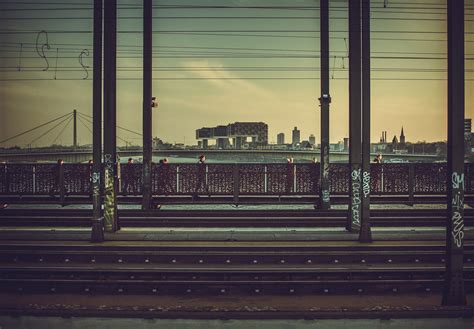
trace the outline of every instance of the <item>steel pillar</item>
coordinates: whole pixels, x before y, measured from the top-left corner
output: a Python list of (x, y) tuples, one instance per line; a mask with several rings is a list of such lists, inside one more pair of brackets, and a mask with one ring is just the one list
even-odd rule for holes
[(320, 0), (320, 45), (321, 57), (320, 62), (321, 70), (320, 74), (321, 82), (321, 97), (319, 98), (321, 110), (321, 130), (320, 167), (320, 179), (321, 185), (319, 198), (320, 202), (320, 209), (326, 210), (330, 208), (330, 197), (329, 174), (329, 111), (331, 99), (329, 92), (329, 9), (328, 0)]
[(92, 229), (91, 240), (94, 242), (102, 242), (104, 238), (103, 230), (104, 226), (103, 219), (101, 215), (101, 196), (100, 192), (101, 176), (102, 150), (102, 73), (102, 48), (103, 0), (94, 0), (94, 21), (93, 58), (93, 160), (91, 177), (93, 209)]
[(73, 146), (75, 150), (77, 147), (77, 111), (75, 108), (73, 111)]
[(448, 48), (448, 165), (447, 186), (448, 194), (446, 250), (446, 266), (445, 285), (442, 301), (443, 305), (466, 305), (466, 298), (463, 277), (463, 255), (464, 233), (464, 109), (465, 86), (464, 77), (464, 0), (447, 1)]
[(349, 0), (349, 9), (349, 118), (350, 122), (349, 127), (349, 161), (350, 171), (349, 175), (350, 185), (350, 194), (348, 219), (346, 225), (346, 229), (351, 232), (360, 230), (361, 214), (361, 205), (362, 183), (361, 164), (362, 160), (361, 155), (361, 140), (362, 136), (361, 117), (361, 23), (360, 19), (361, 15), (361, 9), (360, 0)]
[(359, 242), (372, 242), (370, 222), (370, 189), (371, 183), (370, 160), (370, 148), (371, 128), (370, 123), (371, 101), (371, 89), (370, 56), (370, 0), (362, 0), (362, 25), (361, 42), (362, 48), (361, 52), (362, 58), (362, 185), (361, 226), (359, 237)]
[(116, 232), (119, 228), (117, 210), (117, 202), (116, 198), (117, 192), (117, 164), (116, 141), (116, 44), (117, 4), (116, 0), (106, 0), (104, 6), (104, 104), (104, 199), (104, 210), (105, 230), (109, 232)]
[(143, 190), (142, 209), (150, 209), (152, 201), (152, 175), (151, 171), (152, 153), (152, 0), (144, 0), (143, 3)]

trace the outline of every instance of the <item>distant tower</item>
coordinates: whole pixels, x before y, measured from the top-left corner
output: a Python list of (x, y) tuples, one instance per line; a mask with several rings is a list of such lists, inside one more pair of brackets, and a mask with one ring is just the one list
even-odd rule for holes
[(278, 145), (282, 145), (285, 144), (285, 137), (284, 133), (281, 133), (277, 134), (277, 143)]
[(316, 138), (312, 133), (309, 137), (309, 142), (312, 146), (316, 145)]
[(402, 126), (401, 130), (400, 139), (400, 144), (404, 145), (405, 143), (405, 138), (403, 126)]
[(298, 128), (296, 127), (295, 126), (292, 132), (292, 144), (295, 145), (299, 143), (300, 143), (300, 130), (296, 129)]

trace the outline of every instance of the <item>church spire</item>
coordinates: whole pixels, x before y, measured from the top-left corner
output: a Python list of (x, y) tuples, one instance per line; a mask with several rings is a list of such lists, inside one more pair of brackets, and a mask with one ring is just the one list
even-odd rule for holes
[(405, 138), (403, 126), (402, 125), (400, 137), (400, 142), (401, 144), (405, 144)]

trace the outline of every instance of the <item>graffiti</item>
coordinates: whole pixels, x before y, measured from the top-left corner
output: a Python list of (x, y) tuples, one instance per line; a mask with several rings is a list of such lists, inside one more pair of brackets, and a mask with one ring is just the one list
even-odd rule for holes
[(87, 49), (83, 49), (79, 55), (78, 58), (78, 60), (81, 66), (85, 72), (85, 77), (84, 75), (83, 80), (85, 80), (88, 78), (89, 74), (87, 69), (90, 67), (86, 65), (83, 62), (83, 56), (89, 56), (89, 50)]
[(363, 184), (362, 191), (363, 189), (364, 198), (367, 198), (370, 194), (370, 182), (371, 178), (370, 176), (370, 172), (363, 172)]
[[(44, 50), (45, 48), (49, 50), (50, 46), (48, 37), (48, 33), (46, 31), (42, 30), (37, 34), (36, 41), (36, 51), (38, 55), (39, 56), (45, 60), (46, 66), (43, 70), (43, 71), (47, 71), (49, 68), (49, 62), (45, 54)], [(45, 40), (45, 42), (43, 42), (40, 46), (40, 40), (41, 36), (44, 36)]]
[(115, 197), (114, 178), (114, 174), (112, 156), (109, 154), (105, 154), (104, 157), (105, 166), (104, 175), (104, 215), (105, 229), (108, 231), (112, 231), (114, 226), (115, 214)]
[(322, 199), (324, 203), (326, 203), (330, 201), (330, 194), (329, 190), (323, 190), (322, 193)]
[(323, 164), (322, 162), (323, 170), (323, 178), (324, 180), (328, 180), (329, 178), (329, 159), (328, 148), (326, 148), (324, 149)]
[(361, 180), (361, 169), (354, 169), (351, 174), (351, 178), (352, 180), (351, 184), (352, 188), (351, 207), (351, 213), (352, 223), (358, 225), (360, 225), (360, 212), (361, 200), (360, 196)]
[(464, 234), (464, 220), (463, 215), (464, 201), (462, 195), (464, 188), (464, 173), (460, 174), (453, 172), (452, 175), (452, 186), (453, 190), (452, 203), (452, 218), (451, 216), (452, 224), (452, 232), (451, 232), (455, 245), (459, 248), (463, 246)]
[(452, 177), (452, 185), (453, 189), (460, 189), (458, 188), (464, 189), (464, 173), (460, 174), (460, 176), (457, 172), (453, 172)]
[(464, 235), (464, 230), (463, 232), (464, 226), (464, 222), (463, 217), (459, 211), (455, 211), (453, 214), (452, 219), (452, 223), (453, 227), (452, 230), (452, 234), (455, 244), (458, 248), (462, 247), (463, 243)]
[(100, 173), (98, 172), (94, 172), (92, 176), (92, 183), (95, 184), (99, 184), (100, 182)]
[(92, 175), (91, 179), (92, 183), (92, 193), (93, 197), (99, 197), (100, 195), (100, 173), (98, 172), (93, 172)]

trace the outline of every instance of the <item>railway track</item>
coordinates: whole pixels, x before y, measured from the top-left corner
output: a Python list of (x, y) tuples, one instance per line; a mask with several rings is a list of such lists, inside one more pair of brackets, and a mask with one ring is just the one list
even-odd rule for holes
[[(121, 227), (309, 227), (344, 227), (346, 223), (347, 211), (343, 210), (320, 211), (304, 210), (229, 210), (225, 211), (219, 210), (173, 210), (147, 211), (128, 209), (119, 211), (120, 223)], [(92, 214), (91, 210), (85, 209), (5, 209), (0, 212), (0, 227), (53, 227), (57, 226), (66, 227), (90, 227)], [(446, 227), (446, 211), (441, 209), (410, 209), (398, 210), (393, 209), (389, 210), (371, 210), (371, 225), (375, 227)], [(465, 226), (474, 225), (474, 210), (468, 209), (465, 212)]]
[[(169, 243), (139, 244), (111, 243), (100, 245), (81, 243), (62, 245), (51, 243), (10, 243), (0, 244), (0, 291), (8, 293), (27, 293), (136, 294), (192, 295), (251, 294), (346, 294), (422, 292), (439, 292), (443, 287), (445, 268), (445, 257), (444, 246), (439, 243), (402, 243), (362, 245), (354, 243), (327, 244), (297, 243)], [(465, 249), (465, 285), (468, 292), (474, 292), (474, 245), (468, 244)]]
[[(273, 204), (314, 204), (318, 202), (318, 197), (314, 196), (300, 195), (268, 195), (264, 196), (252, 195), (240, 195), (236, 201), (233, 196), (227, 195), (221, 195), (201, 196), (197, 199), (193, 199), (190, 195), (182, 194), (184, 195), (155, 196), (155, 200), (161, 204), (227, 204), (250, 205)], [(371, 204), (395, 204), (399, 203), (414, 204), (445, 204), (447, 201), (446, 195), (440, 194), (416, 194), (411, 199), (409, 195), (398, 194), (386, 194), (382, 195), (376, 194), (371, 194)], [(2, 202), (13, 204), (61, 204), (60, 198), (57, 196), (52, 197), (48, 195), (11, 195), (1, 195)], [(91, 204), (92, 200), (89, 195), (74, 195), (66, 195), (64, 200), (65, 204)], [(126, 195), (118, 194), (117, 199), (119, 204), (141, 204), (142, 200), (142, 195)], [(347, 204), (349, 200), (348, 195), (331, 195), (331, 204)], [(465, 204), (474, 204), (474, 194), (465, 194)]]

